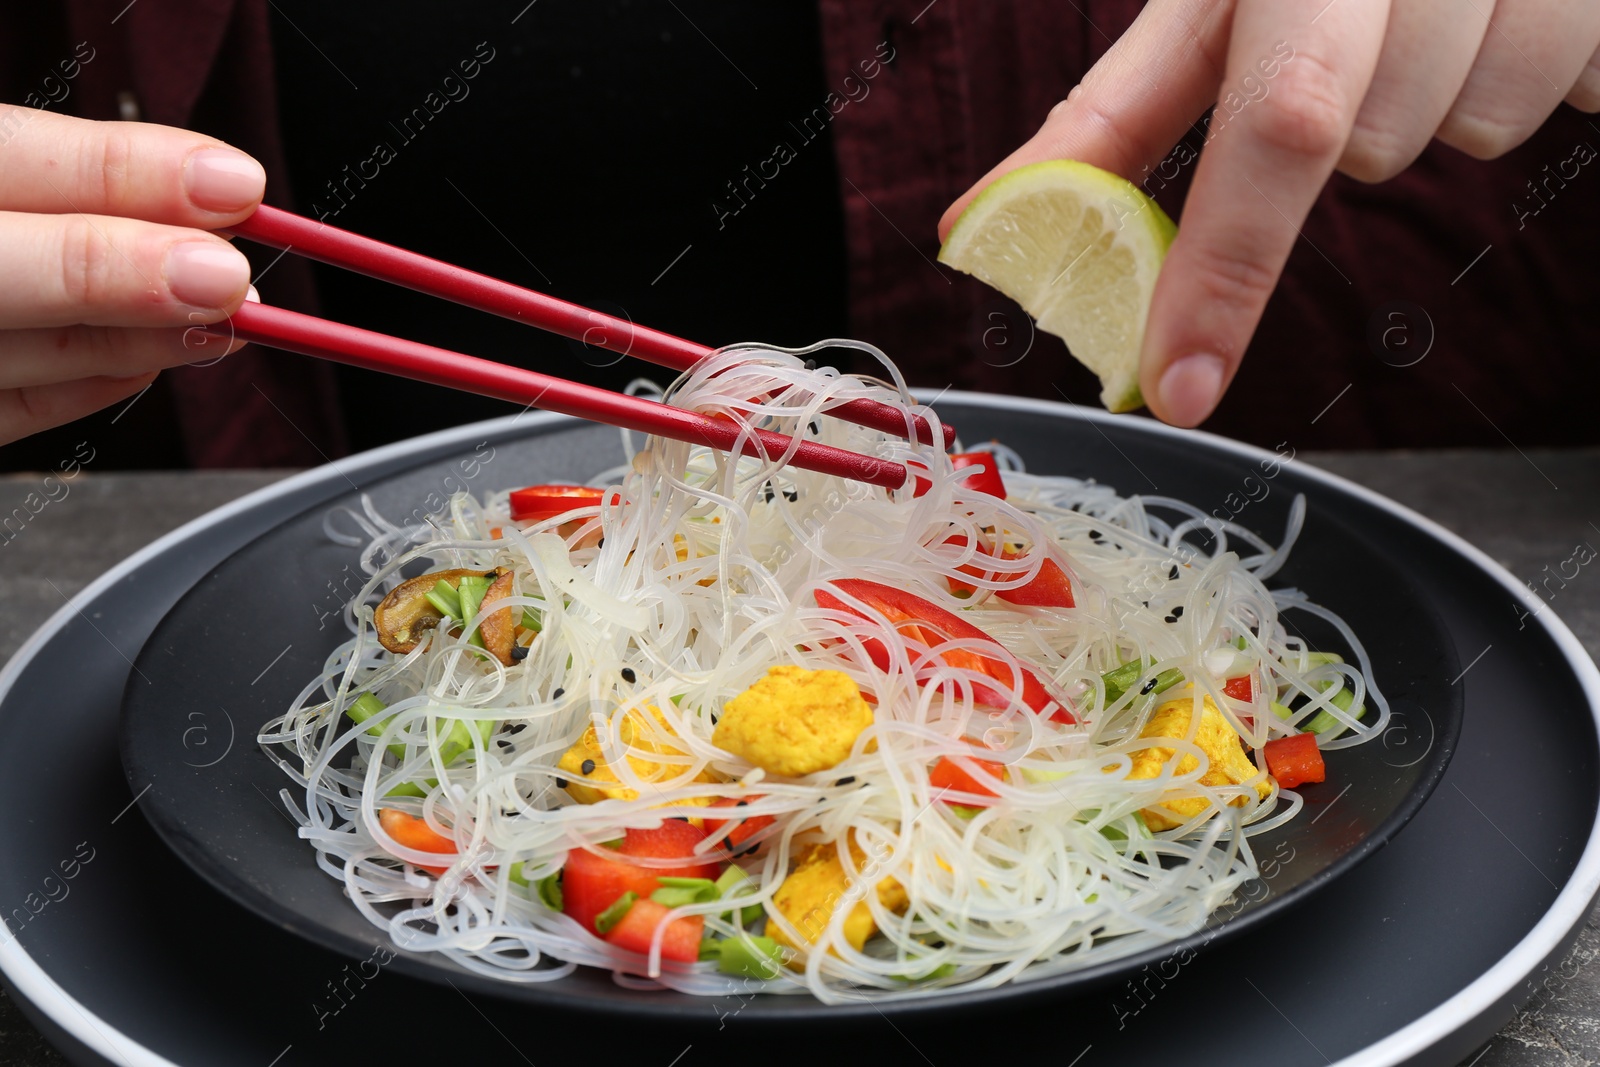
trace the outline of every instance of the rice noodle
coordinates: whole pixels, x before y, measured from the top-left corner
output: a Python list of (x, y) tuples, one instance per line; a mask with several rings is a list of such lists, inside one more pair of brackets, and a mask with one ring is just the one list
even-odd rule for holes
[[(1377, 737), (1389, 721), (1369, 660), (1348, 626), (1298, 592), (1267, 590), (1305, 518), (1297, 500), (1282, 545), (1168, 497), (1118, 496), (1109, 486), (1024, 472), (1020, 458), (1002, 444), (984, 445), (999, 459), (1010, 498), (1003, 500), (964, 487), (941, 451), (822, 416), (831, 406), (868, 397), (938, 424), (885, 359), (892, 384), (806, 367), (806, 355), (831, 344), (794, 351), (747, 345), (711, 356), (663, 394), (691, 410), (924, 467), (929, 491), (893, 491), (652, 438), (593, 484), (619, 486), (600, 507), (521, 527), (509, 520), (505, 492), (480, 502), (465, 494), (417, 525), (394, 526), (364, 502), (327, 519), (330, 538), (361, 547), (367, 577), (345, 620), (353, 632), (327, 659), (322, 672), (258, 738), (295, 786), (284, 792), (302, 835), (372, 923), (388, 931), (398, 947), (439, 952), (462, 965), (513, 983), (562, 979), (577, 965), (621, 966), (619, 952), (512, 880), (514, 863), (532, 883), (560, 868), (568, 849), (591, 848), (692, 809), (661, 806), (697, 797), (737, 797), (762, 782), (745, 815), (773, 814), (759, 849), (738, 861), (751, 876), (754, 895), (741, 903), (769, 903), (804, 844), (854, 835), (866, 859), (819, 943), (831, 950), (767, 982), (720, 974), (712, 965), (647, 961), (648, 978), (617, 979), (710, 996), (759, 989), (838, 1002), (848, 997), (927, 997), (952, 988), (1030, 981), (1147, 949), (1201, 929), (1209, 914), (1258, 872), (1248, 837), (1295, 816), (1300, 800), (1285, 790), (1259, 800), (1252, 785), (1200, 786), (1207, 755), (1191, 739), (1161, 739), (1162, 747), (1199, 758), (1199, 769), (1176, 776), (1176, 758), (1154, 779), (1127, 777), (1156, 704), (1186, 695), (1141, 693), (1134, 686), (1106, 705), (1103, 674), (1137, 657), (1152, 661), (1148, 674), (1179, 668), (1196, 704), (1208, 694), (1253, 749), (1328, 710), (1344, 729), (1324, 748)], [(804, 780), (769, 777), (711, 744), (713, 716), (776, 663), (846, 671), (876, 702), (875, 720), (848, 758)], [(1066, 726), (1043, 718), (1002, 691), (1008, 707), (976, 707), (972, 688), (994, 683), (852, 615), (816, 606), (817, 585), (831, 578), (866, 577), (916, 594), (962, 615), (1067, 696), (1081, 721)], [(385, 652), (374, 639), (372, 606), (405, 576), (444, 567), (509, 567), (517, 573), (517, 596), (496, 605), (538, 609), (543, 628), (523, 661), (509, 668), (442, 629), (406, 656)], [(977, 592), (960, 599), (941, 576), (973, 559), (975, 538), (987, 527), (1006, 531), (1035, 546), (1053, 543), (1072, 565), (1077, 606), (1067, 610), (1014, 608), (989, 592), (1037, 576), (1044, 552), (1029, 550), (1010, 572), (965, 579)], [(941, 756), (970, 754), (978, 736), (1015, 772), (993, 788), (1001, 801), (969, 818), (936, 798), (927, 771)], [(641, 794), (638, 800), (576, 804), (557, 785), (557, 760), (593, 720), (620, 782)], [(650, 754), (661, 775), (641, 780), (617, 731), (631, 710), (657, 708), (681, 756)], [(1333, 624), (1351, 648), (1351, 665), (1313, 663), (1279, 619), (1285, 609), (1306, 611)], [(382, 833), (379, 807), (403, 807), (459, 846), (453, 857), (407, 850)], [(1149, 836), (1137, 814), (1178, 784), (1213, 803), (1187, 825)], [(432, 743), (458, 719), (493, 727), (447, 766)], [(880, 933), (861, 952), (842, 937), (842, 920), (858, 898), (872, 911)], [(388, 703), (376, 734), (351, 723), (344, 710), (364, 691)], [(705, 914), (707, 936), (737, 933), (722, 903), (682, 906), (673, 914)], [(891, 875), (911, 901), (904, 916), (883, 908), (869, 886)], [(1253, 671), (1258, 678), (1253, 702), (1224, 699), (1225, 675)], [(1306, 702), (1287, 722), (1268, 712), (1279, 689)], [(1378, 714), (1357, 720), (1332, 702), (1342, 688)], [(893, 655), (888, 672), (873, 665), (864, 643), (884, 639)], [(397, 785), (422, 785), (423, 798), (384, 799)], [(726, 781), (695, 781), (708, 767)]]

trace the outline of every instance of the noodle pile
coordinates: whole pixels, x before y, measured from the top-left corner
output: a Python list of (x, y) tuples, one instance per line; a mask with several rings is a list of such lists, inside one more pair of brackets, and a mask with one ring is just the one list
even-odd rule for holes
[[(820, 999), (907, 997), (1032, 980), (1127, 955), (1194, 932), (1256, 869), (1248, 836), (1296, 817), (1301, 798), (1289, 789), (1198, 785), (1207, 756), (1192, 740), (1162, 738), (1162, 746), (1201, 760), (1195, 771), (1129, 779), (1133, 758), (1152, 744), (1139, 736), (1158, 702), (1209, 696), (1253, 750), (1324, 712), (1339, 724), (1320, 739), (1323, 750), (1361, 743), (1383, 732), (1389, 715), (1360, 644), (1343, 623), (1293, 590), (1267, 590), (1305, 516), (1298, 499), (1281, 548), (1174, 499), (1120, 495), (1097, 483), (1028, 474), (1004, 445), (989, 445), (1004, 471), (1007, 500), (967, 489), (943, 452), (822, 415), (840, 402), (869, 397), (936, 422), (884, 361), (894, 385), (817, 368), (799, 352), (743, 345), (711, 356), (664, 395), (671, 404), (921, 467), (928, 490), (919, 496), (655, 438), (593, 484), (617, 487), (597, 509), (523, 526), (510, 521), (504, 492), (481, 502), (461, 493), (425, 524), (395, 527), (367, 506), (359, 513), (368, 583), (346, 608), (352, 635), (259, 740), (296, 784), (283, 794), (324, 871), (343, 882), (354, 905), (405, 949), (439, 952), (476, 971), (514, 982), (554, 981), (581, 965), (621, 969), (619, 951), (543, 902), (532, 886), (560, 869), (566, 855), (702, 809), (670, 803), (758, 794), (741, 813), (778, 817), (736, 861), (751, 876), (744, 904), (766, 904), (809, 843), (854, 840), (860, 852), (840, 849), (856, 889), (833, 912), (817, 948), (761, 982), (653, 955), (616, 980), (700, 994), (810, 992)], [(837, 767), (802, 778), (775, 778), (712, 745), (716, 716), (776, 663), (845, 671), (875, 705), (874, 723)], [(540, 631), (523, 660), (508, 667), (442, 627), (405, 656), (386, 652), (375, 640), (371, 607), (404, 578), (427, 570), (501, 567), (516, 571), (517, 595), (496, 605), (538, 613)], [(846, 576), (883, 583), (960, 613), (1045, 681), (1079, 721), (1054, 723), (999, 686), (1010, 707), (978, 706), (972, 689), (995, 682), (938, 655), (971, 642), (919, 647), (856, 614), (817, 606), (818, 584)], [(597, 721), (610, 768), (639, 798), (578, 805), (561, 789), (556, 761)], [(968, 809), (941, 800), (928, 771), (941, 757), (972, 756), (975, 742), (1011, 770), (991, 807)], [(1012, 607), (988, 591), (1031, 581), (1046, 557), (1026, 546), (1053, 544), (1070, 564), (1076, 607), (1063, 610)], [(965, 578), (977, 593), (960, 598), (946, 579), (994, 529), (1025, 546), (1011, 572)], [(626, 758), (624, 718), (653, 707), (679, 756), (646, 749), (662, 771), (643, 781)], [(1315, 613), (1341, 630), (1352, 664), (1314, 658), (1279, 620), (1288, 607)], [(458, 846), (454, 857), (405, 849), (380, 830), (378, 809), (399, 805)], [(1214, 803), (1183, 826), (1151, 834), (1139, 813), (1177, 786)], [(1104, 674), (1134, 660), (1148, 662), (1140, 682), (1177, 668), (1191, 689), (1132, 685), (1108, 702)], [(683, 905), (674, 914), (704, 914), (706, 937), (738, 935), (738, 911), (719, 902)], [(879, 933), (858, 952), (841, 936), (842, 918), (859, 899), (871, 910)], [(371, 732), (344, 715), (359, 693), (374, 693), (388, 708)], [(903, 885), (911, 905), (896, 915), (868, 887), (889, 876)], [(1251, 703), (1223, 697), (1223, 680), (1248, 673), (1259, 679)], [(438, 740), (465, 721), (470, 748), (446, 762)], [(873, 639), (889, 645), (889, 670), (878, 669), (867, 650)], [(727, 826), (705, 844), (721, 859)]]

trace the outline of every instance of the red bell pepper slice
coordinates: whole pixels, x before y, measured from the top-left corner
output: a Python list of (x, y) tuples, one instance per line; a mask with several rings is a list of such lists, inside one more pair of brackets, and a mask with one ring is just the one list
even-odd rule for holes
[[(928, 648), (950, 639), (976, 640), (1001, 650), (1002, 646), (984, 631), (958, 616), (904, 590), (863, 579), (834, 579), (828, 584), (882, 615), (904, 639)], [(988, 676), (1009, 689), (1019, 690), (1022, 702), (1036, 713), (1048, 715), (1056, 722), (1076, 722), (1061, 700), (1054, 699), (1035, 673), (1019, 663), (1020, 683), (1010, 662), (967, 650), (946, 650), (939, 657), (950, 666)], [(814, 593), (819, 606), (875, 622), (870, 615), (847, 605), (824, 586)], [(887, 672), (892, 659), (886, 644), (869, 638), (863, 645), (875, 665)], [(996, 689), (974, 684), (973, 692), (978, 701), (997, 707), (1009, 706), (1011, 700)]]
[[(760, 815), (751, 817), (732, 819), (715, 819), (705, 816), (702, 821), (707, 836), (715, 835), (726, 822), (733, 822), (733, 827), (724, 840), (724, 846), (730, 853), (737, 853), (752, 836), (775, 823), (775, 817), (770, 815)], [(760, 795), (753, 795), (743, 798), (720, 797), (707, 806), (712, 809), (742, 807), (750, 801), (760, 799)]]
[[(627, 829), (622, 844), (608, 857), (580, 848), (570, 850), (563, 867), (562, 880), (563, 911), (594, 933), (594, 919), (630, 890), (645, 899), (659, 887), (659, 877), (717, 878), (720, 866), (715, 862), (694, 862), (692, 847), (707, 836), (704, 831), (678, 819), (669, 819), (654, 830)], [(628, 857), (681, 861), (678, 866), (650, 867), (628, 862)]]
[(1274, 777), (1282, 788), (1293, 789), (1305, 783), (1319, 783), (1325, 780), (1326, 768), (1314, 734), (1298, 733), (1268, 741), (1263, 747), (1268, 773)]
[[(1007, 496), (1003, 480), (993, 454), (986, 452), (952, 454), (950, 458), (954, 470), (969, 470), (968, 474), (961, 476), (960, 480), (970, 489), (1002, 499)], [(914, 476), (913, 495), (918, 498), (924, 495), (932, 488), (932, 482), (926, 478)]]
[[(950, 801), (971, 807), (988, 807), (987, 803), (970, 799), (970, 796), (993, 798), (999, 796), (992, 789), (947, 757), (942, 757), (930, 768), (929, 777), (930, 786), (938, 793), (946, 791), (970, 794), (969, 798)], [(1004, 780), (1004, 765), (998, 762), (970, 757), (970, 761), (975, 764), (987, 775), (997, 780)]]
[(599, 506), (607, 490), (585, 486), (546, 484), (515, 490), (510, 495), (511, 518), (518, 522), (545, 521), (579, 508)]
[(968, 469), (972, 472), (961, 479), (967, 487), (976, 491), (1002, 499), (1006, 498), (1006, 489), (994, 455), (988, 452), (958, 453), (951, 456), (952, 467), (959, 471)]
[(705, 878), (716, 878), (720, 869), (718, 862), (711, 858), (696, 858), (693, 849), (709, 835), (704, 829), (694, 826), (684, 818), (667, 818), (660, 826), (652, 829), (627, 829), (622, 843), (617, 850), (623, 856), (656, 860), (676, 860), (677, 864), (667, 867), (649, 867), (658, 876)]
[[(604, 937), (608, 943), (642, 956), (648, 956), (655, 935), (670, 909), (646, 897), (641, 897), (632, 904), (623, 916)], [(668, 924), (662, 937), (661, 959), (690, 963), (697, 962), (704, 929), (704, 920), (701, 915), (679, 917)]]
[[(452, 856), (452, 863), (458, 850), (455, 841), (444, 837), (432, 830), (423, 819), (415, 817), (397, 809), (384, 808), (379, 810), (379, 822), (383, 831), (399, 845), (412, 850)], [(421, 867), (435, 874), (443, 874), (447, 867)]]
[(1253, 680), (1251, 675), (1244, 675), (1227, 680), (1223, 688), (1223, 693), (1230, 698), (1248, 702), (1253, 700)]
[[(1053, 558), (1047, 556), (1034, 579), (1022, 585), (995, 590), (995, 596), (1005, 602), (1025, 606), (1072, 608), (1075, 604), (1070, 580), (1064, 568)], [(959, 573), (992, 580), (998, 575), (996, 571), (983, 569), (974, 563), (956, 567)], [(977, 587), (953, 578), (948, 578), (953, 591), (970, 595)], [(965, 534), (955, 534), (942, 543), (964, 548), (969, 542)], [(1010, 561), (1021, 558), (1019, 554), (1002, 548), (999, 558)], [(980, 541), (977, 547), (979, 553), (993, 557), (994, 551)]]

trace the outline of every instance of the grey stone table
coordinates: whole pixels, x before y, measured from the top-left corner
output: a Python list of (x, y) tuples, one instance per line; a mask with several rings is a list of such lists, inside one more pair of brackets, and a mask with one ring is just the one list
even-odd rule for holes
[[(1569, 557), (1579, 543), (1600, 544), (1600, 449), (1534, 453), (1470, 451), (1322, 454), (1303, 458), (1413, 507), (1473, 542), (1524, 580), (1534, 580)], [(79, 474), (10, 538), (0, 530), (0, 660), (11, 656), (33, 627), (99, 574), (148, 542), (189, 519), (283, 476), (283, 472), (100, 474)], [(1527, 1009), (1467, 1062), (1474, 1067), (1554, 1067), (1600, 1062), (1600, 928), (1590, 924), (1557, 974), (1577, 976)], [(0, 994), (0, 1067), (56, 1067), (67, 1062), (38, 1035), (4, 994)], [(1591, 654), (1600, 654), (1600, 577), (1585, 569), (1550, 604), (1575, 631)], [(8, 515), (43, 484), (40, 476), (0, 476), (0, 516)]]

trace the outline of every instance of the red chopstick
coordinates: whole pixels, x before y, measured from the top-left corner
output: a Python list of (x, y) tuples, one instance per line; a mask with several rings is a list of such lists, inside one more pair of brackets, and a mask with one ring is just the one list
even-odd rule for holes
[[(733, 420), (714, 418), (661, 403), (574, 382), (262, 304), (246, 302), (229, 320), (206, 329), (220, 339), (237, 338), (307, 355), (571, 415), (632, 430), (732, 452), (737, 442), (743, 455), (774, 459), (786, 452), (792, 438), (770, 431), (755, 430), (740, 443), (741, 429)], [(902, 486), (909, 475), (904, 465), (802, 439), (790, 461), (793, 466), (893, 489)]]
[[(524, 323), (607, 350), (639, 358), (679, 371), (687, 370), (715, 349), (412, 252), (263, 204), (251, 217), (229, 228), (231, 232), (248, 239), (496, 315)], [(911, 428), (923, 444), (932, 441), (929, 421), (917, 415), (909, 429), (904, 413), (888, 404), (859, 398), (829, 409), (826, 414), (904, 438)], [(944, 426), (943, 447), (950, 448), (955, 441), (954, 427)]]

